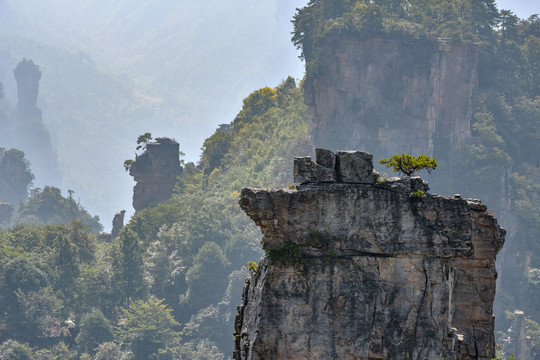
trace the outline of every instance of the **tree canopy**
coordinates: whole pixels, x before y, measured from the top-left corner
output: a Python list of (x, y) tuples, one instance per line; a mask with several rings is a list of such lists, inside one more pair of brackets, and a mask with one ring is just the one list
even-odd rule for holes
[(388, 168), (392, 167), (392, 171), (397, 172), (401, 172), (407, 176), (411, 176), (415, 173), (417, 173), (423, 170), (427, 170), (429, 173), (437, 167), (437, 163), (436, 159), (425, 155), (421, 155), (414, 157), (408, 154), (403, 154), (399, 155), (393, 155), (390, 159), (383, 158), (378, 162), (383, 165), (384, 165)]

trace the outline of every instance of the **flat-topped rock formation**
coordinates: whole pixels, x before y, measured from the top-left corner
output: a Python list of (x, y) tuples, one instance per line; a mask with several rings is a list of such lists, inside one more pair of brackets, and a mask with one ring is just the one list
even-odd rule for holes
[(428, 191), (427, 183), (418, 177), (383, 181), (374, 174), (370, 154), (359, 152), (331, 152), (318, 149), (316, 163), (307, 158), (295, 158), (295, 180), (299, 185), (294, 189), (242, 189), (240, 206), (260, 228), (264, 236), (261, 243), (267, 255), (259, 264), (257, 272), (247, 281), (235, 326), (235, 359), (492, 359), (495, 355), (493, 304), (496, 277), (495, 258), (503, 244), (505, 232), (480, 200), (445, 197), (427, 194), (417, 195), (416, 190)]
[(171, 139), (163, 137), (164, 138), (156, 138), (154, 142), (146, 144), (146, 151), (141, 155), (131, 164), (129, 172), (137, 183), (134, 187), (133, 200), (133, 207), (137, 211), (154, 206), (169, 199), (172, 195), (177, 178), (181, 173), (179, 157), (179, 144), (175, 141)]

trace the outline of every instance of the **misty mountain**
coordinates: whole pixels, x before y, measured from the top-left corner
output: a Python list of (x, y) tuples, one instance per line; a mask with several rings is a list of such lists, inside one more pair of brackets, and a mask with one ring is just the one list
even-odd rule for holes
[(62, 184), (40, 184), (40, 175), (36, 173), (36, 186), (52, 185), (73, 190), (91, 212), (100, 214), (105, 227), (114, 213), (122, 208), (130, 210), (132, 181), (122, 168), (122, 161), (133, 156), (130, 150), (137, 136), (148, 131), (155, 135), (173, 137), (178, 140), (187, 160), (197, 161), (202, 141), (221, 123), (230, 121), (240, 108), (242, 99), (255, 88), (279, 82), (289, 74), (299, 78), (304, 71), (290, 40), (290, 20), (295, 8), (303, 5), (306, 1), (288, 1), (256, 2), (244, 0), (227, 3), (212, 0), (204, 2), (176, 1), (120, 1), (112, 3), (101, 0), (90, 1), (83, 4), (65, 1), (37, 1), (30, 3), (6, 0), (0, 2), (0, 81), (4, 84), (6, 97), (12, 104), (16, 103), (16, 89), (12, 71), (18, 61), (25, 57), (34, 61), (42, 71), (38, 106), (43, 112), (43, 120), (50, 133), (63, 178)]

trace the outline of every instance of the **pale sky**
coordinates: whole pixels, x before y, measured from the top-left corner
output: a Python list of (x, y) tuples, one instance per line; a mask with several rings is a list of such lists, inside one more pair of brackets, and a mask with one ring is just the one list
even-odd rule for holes
[(499, 9), (508, 9), (512, 10), (515, 14), (521, 18), (525, 19), (534, 14), (540, 14), (540, 0), (497, 0), (497, 4)]

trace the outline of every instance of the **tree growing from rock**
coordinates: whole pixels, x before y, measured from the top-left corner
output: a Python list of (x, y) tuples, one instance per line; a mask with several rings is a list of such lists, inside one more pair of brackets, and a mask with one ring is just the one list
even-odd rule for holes
[(392, 167), (393, 172), (401, 172), (407, 176), (411, 176), (415, 173), (417, 173), (423, 170), (427, 170), (429, 173), (437, 167), (437, 163), (436, 158), (423, 155), (419, 155), (418, 157), (414, 157), (408, 154), (400, 154), (402, 155), (397, 154), (388, 159), (383, 158), (378, 162), (383, 165), (384, 165), (388, 168)]

